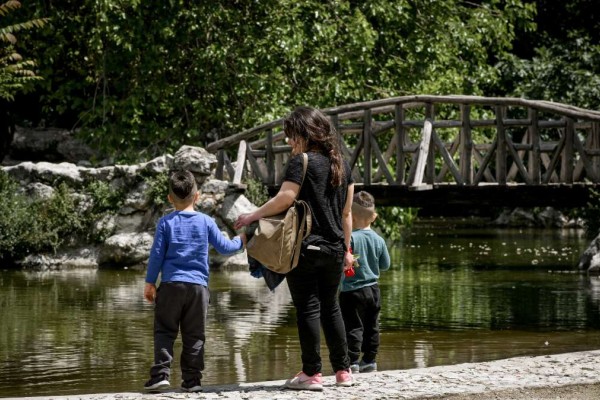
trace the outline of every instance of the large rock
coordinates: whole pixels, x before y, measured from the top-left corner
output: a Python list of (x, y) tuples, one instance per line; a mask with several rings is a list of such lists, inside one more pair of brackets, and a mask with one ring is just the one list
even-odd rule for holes
[(112, 236), (107, 239), (101, 249), (98, 260), (100, 266), (107, 265), (114, 267), (127, 266), (141, 264), (147, 262), (153, 241), (153, 235), (147, 232), (137, 232), (135, 233), (120, 233)]
[(212, 171), (216, 165), (217, 161), (216, 156), (208, 152), (204, 149), (200, 147), (190, 146), (184, 145), (175, 153), (173, 161), (173, 167), (176, 168), (187, 169), (192, 172), (200, 184), (204, 182), (207, 177), (211, 175)]
[[(216, 164), (216, 157), (200, 147), (182, 146), (174, 156), (165, 155), (146, 162), (133, 165), (112, 165), (95, 168), (72, 163), (26, 162), (2, 168), (21, 185), (19, 191), (32, 201), (50, 199), (58, 183), (66, 183), (76, 199), (77, 209), (73, 212), (84, 213), (91, 211), (94, 204), (92, 195), (83, 189), (93, 182), (105, 182), (108, 188), (121, 196), (121, 207), (113, 213), (98, 218), (91, 228), (91, 237), (104, 243), (97, 245), (87, 242), (87, 235), (74, 236), (68, 243), (68, 248), (79, 249), (77, 254), (72, 250), (68, 254), (61, 248), (56, 255), (48, 254), (33, 255), (22, 261), (24, 267), (35, 269), (59, 269), (63, 267), (111, 265), (117, 267), (144, 266), (147, 261), (152, 243), (156, 220), (167, 211), (170, 206), (155, 205), (149, 195), (150, 185), (147, 180), (175, 168), (187, 168), (194, 174), (200, 186), (201, 195), (197, 205), (201, 211), (213, 217), (226, 235), (234, 235), (233, 225), (239, 214), (257, 209), (245, 196), (231, 192), (229, 182), (209, 178)], [(247, 266), (245, 251), (232, 256), (221, 256), (212, 249), (210, 257), (211, 265), (216, 267)], [(49, 143), (40, 143), (40, 150), (53, 146), (54, 139), (43, 137)], [(99, 191), (100, 197), (107, 194)]]
[(577, 266), (578, 269), (587, 271), (589, 273), (600, 274), (600, 235), (598, 235), (580, 257)]
[(60, 129), (29, 129), (21, 127), (16, 127), (15, 134), (10, 149), (9, 155), (11, 159), (16, 160), (59, 162), (65, 161), (75, 163), (81, 160), (90, 160), (96, 153), (88, 146), (74, 136), (73, 132)]

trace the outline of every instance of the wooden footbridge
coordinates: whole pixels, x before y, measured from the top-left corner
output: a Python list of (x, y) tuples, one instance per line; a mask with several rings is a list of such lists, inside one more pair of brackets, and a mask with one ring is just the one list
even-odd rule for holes
[[(537, 101), (518, 98), (492, 98), (472, 96), (434, 96), (416, 95), (390, 98), (322, 109), (330, 118), (340, 136), (343, 153), (350, 163), (357, 190), (363, 189), (372, 193), (381, 205), (396, 205), (409, 207), (444, 206), (484, 207), (495, 206), (556, 206), (577, 207), (587, 204), (591, 191), (600, 187), (600, 112), (547, 101)], [(227, 179), (234, 185), (243, 189), (245, 179), (251, 175), (266, 185), (272, 195), (278, 190), (291, 149), (285, 142), (282, 118), (208, 144), (207, 150), (218, 154), (217, 179)]]

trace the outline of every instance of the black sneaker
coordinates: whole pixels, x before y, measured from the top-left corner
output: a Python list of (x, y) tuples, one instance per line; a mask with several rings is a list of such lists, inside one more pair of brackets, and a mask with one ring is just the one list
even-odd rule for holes
[(156, 375), (158, 376), (151, 377), (144, 385), (144, 389), (148, 391), (156, 391), (169, 388), (170, 384), (168, 380), (168, 376), (162, 375)]
[(181, 388), (183, 391), (188, 392), (200, 392), (202, 389), (200, 378), (196, 377), (194, 378), (182, 381)]

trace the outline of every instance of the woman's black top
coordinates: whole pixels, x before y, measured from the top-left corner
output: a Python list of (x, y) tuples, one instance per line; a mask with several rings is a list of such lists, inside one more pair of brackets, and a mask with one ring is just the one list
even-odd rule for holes
[(348, 185), (354, 182), (351, 175), (350, 167), (347, 161), (343, 160), (344, 174), (342, 185), (335, 187), (331, 184), (331, 171), (329, 158), (322, 154), (308, 151), (308, 165), (306, 174), (303, 184), (302, 179), (303, 166), (302, 154), (293, 156), (289, 161), (284, 180), (298, 184), (302, 184), (298, 199), (306, 201), (310, 206), (312, 214), (312, 227), (310, 235), (302, 244), (311, 245), (335, 251), (345, 250), (342, 214), (346, 201)]

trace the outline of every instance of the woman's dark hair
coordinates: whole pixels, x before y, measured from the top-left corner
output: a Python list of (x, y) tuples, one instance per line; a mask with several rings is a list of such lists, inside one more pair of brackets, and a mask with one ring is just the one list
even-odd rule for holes
[(301, 106), (295, 109), (284, 119), (283, 123), (286, 136), (297, 139), (300, 138), (305, 141), (307, 150), (318, 152), (327, 156), (331, 161), (331, 184), (334, 186), (340, 186), (344, 178), (344, 172), (342, 155), (340, 149), (340, 139), (330, 121), (320, 110), (311, 107)]

